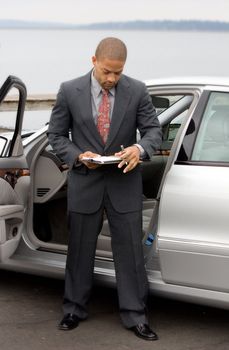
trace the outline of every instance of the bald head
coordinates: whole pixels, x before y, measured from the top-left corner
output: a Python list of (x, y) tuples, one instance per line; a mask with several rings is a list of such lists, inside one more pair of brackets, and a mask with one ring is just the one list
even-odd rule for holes
[(108, 38), (103, 39), (98, 45), (96, 49), (95, 56), (97, 60), (106, 59), (120, 61), (125, 62), (126, 60), (127, 54), (127, 50), (126, 46), (120, 39), (112, 37), (108, 37)]

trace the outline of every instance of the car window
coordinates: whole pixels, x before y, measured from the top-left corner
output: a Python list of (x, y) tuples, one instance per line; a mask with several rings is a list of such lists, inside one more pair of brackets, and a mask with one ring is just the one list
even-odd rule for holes
[(163, 112), (167, 109), (171, 107), (171, 106), (185, 96), (183, 95), (151, 95), (153, 105), (155, 106), (157, 116)]
[(186, 110), (173, 119), (169, 125), (166, 139), (169, 141), (174, 141), (177, 133), (182, 123), (182, 122), (187, 114), (188, 110)]
[(163, 137), (161, 147), (157, 153), (164, 155), (169, 155), (174, 141), (176, 137), (178, 131), (180, 127), (188, 112), (194, 97), (192, 93), (185, 94), (181, 92), (167, 92), (157, 93), (153, 91), (150, 91), (152, 102), (156, 110), (157, 115), (162, 128)]
[(203, 116), (199, 131), (197, 136), (192, 155), (191, 159), (195, 161), (227, 162), (229, 162), (229, 93), (223, 92), (212, 92), (210, 96), (206, 107)]
[(187, 109), (174, 118), (171, 122), (163, 126), (162, 130), (163, 134), (163, 138), (161, 148), (163, 154), (165, 154), (169, 155), (171, 149), (174, 141), (176, 137), (178, 131), (186, 115), (187, 115), (188, 109)]
[[(194, 98), (194, 94), (189, 92), (184, 94), (181, 91), (177, 92), (172, 91), (168, 92), (163, 91), (163, 92), (150, 91), (152, 102), (156, 110), (157, 115), (162, 128), (163, 137), (161, 146), (156, 155), (160, 154), (165, 155), (169, 155), (174, 141), (176, 137), (177, 133), (187, 114)], [(140, 137), (139, 131), (137, 135), (137, 141)]]

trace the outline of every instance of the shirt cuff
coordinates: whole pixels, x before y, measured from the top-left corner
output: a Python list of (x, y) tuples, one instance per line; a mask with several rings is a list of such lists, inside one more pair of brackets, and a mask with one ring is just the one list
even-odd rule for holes
[(143, 147), (139, 144), (134, 144), (137, 148), (138, 146), (138, 148), (140, 152), (140, 158), (144, 159), (146, 157), (146, 153)]

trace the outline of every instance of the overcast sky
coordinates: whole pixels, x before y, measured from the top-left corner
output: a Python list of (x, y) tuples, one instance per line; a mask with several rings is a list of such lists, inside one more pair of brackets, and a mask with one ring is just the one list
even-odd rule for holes
[(190, 19), (213, 20), (229, 21), (229, 0), (112, 0), (22, 0), (0, 0), (0, 19), (16, 19), (27, 20), (63, 22), (79, 24), (97, 22), (134, 20), (173, 19)]

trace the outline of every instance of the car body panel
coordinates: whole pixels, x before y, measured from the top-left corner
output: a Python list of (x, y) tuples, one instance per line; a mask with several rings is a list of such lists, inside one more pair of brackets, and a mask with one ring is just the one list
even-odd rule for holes
[(195, 286), (222, 291), (229, 291), (229, 286), (228, 281), (225, 277), (229, 268), (229, 220), (228, 216), (229, 200), (229, 168), (175, 165), (167, 174), (166, 181), (163, 188), (161, 198), (158, 237), (158, 246), (163, 279), (167, 282)]

